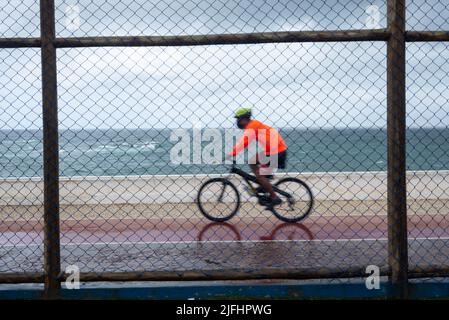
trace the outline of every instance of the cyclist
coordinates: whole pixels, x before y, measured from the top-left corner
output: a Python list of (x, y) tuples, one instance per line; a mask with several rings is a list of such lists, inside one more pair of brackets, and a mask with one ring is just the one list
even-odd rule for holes
[(228, 154), (228, 157), (235, 157), (249, 145), (254, 140), (260, 144), (265, 149), (250, 160), (249, 166), (256, 177), (257, 181), (265, 192), (269, 194), (268, 206), (273, 206), (281, 204), (281, 200), (274, 191), (272, 186), (268, 178), (272, 173), (271, 169), (276, 168), (284, 169), (286, 164), (287, 150), (287, 145), (277, 130), (263, 123), (252, 118), (251, 108), (240, 108), (235, 112), (235, 116), (237, 123), (237, 127), (244, 130), (244, 134)]

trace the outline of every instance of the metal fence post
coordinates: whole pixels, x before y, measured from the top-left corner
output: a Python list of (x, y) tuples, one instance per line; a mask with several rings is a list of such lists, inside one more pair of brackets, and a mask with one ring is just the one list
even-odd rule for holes
[(58, 278), (60, 273), (60, 252), (59, 207), (59, 169), (57, 99), (56, 58), (56, 49), (54, 44), (55, 34), (55, 15), (54, 0), (40, 0), (40, 7), (41, 33), (42, 84), (43, 104), (43, 135), (44, 191), (44, 246), (45, 296), (48, 298), (54, 298), (58, 296), (60, 286), (60, 282)]
[(388, 43), (387, 52), (387, 118), (388, 152), (388, 258), (391, 271), (390, 281), (399, 287), (401, 296), (406, 295), (408, 264), (406, 198), (406, 153), (405, 146), (406, 124), (405, 113), (406, 109), (405, 92), (405, 0), (388, 0), (388, 27), (391, 33)]

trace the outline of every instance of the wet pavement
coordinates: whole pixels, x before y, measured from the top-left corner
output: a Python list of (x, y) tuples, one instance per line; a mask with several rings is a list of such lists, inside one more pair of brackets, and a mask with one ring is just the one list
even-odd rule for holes
[[(273, 218), (236, 218), (227, 223), (212, 223), (198, 219), (124, 219), (65, 221), (61, 223), (61, 259), (64, 267), (70, 264), (76, 264), (82, 272), (127, 271), (165, 271), (238, 269), (253, 270), (264, 268), (294, 269), (307, 271), (314, 270), (345, 270), (361, 268), (374, 264), (382, 268), (387, 268), (386, 216), (343, 216), (339, 217), (310, 217), (304, 223), (294, 224), (282, 223)], [(0, 272), (31, 272), (42, 271), (42, 226), (39, 222), (10, 223), (2, 222), (0, 226)], [(444, 215), (410, 216), (409, 223), (409, 245), (410, 267), (421, 266), (436, 266), (441, 267), (449, 265), (449, 253), (448, 222)]]

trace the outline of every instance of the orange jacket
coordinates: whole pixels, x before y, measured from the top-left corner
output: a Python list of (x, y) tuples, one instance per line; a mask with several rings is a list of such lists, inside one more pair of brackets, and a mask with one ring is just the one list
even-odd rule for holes
[(286, 150), (287, 146), (285, 142), (277, 130), (259, 121), (255, 120), (251, 120), (246, 127), (243, 135), (233, 148), (229, 155), (234, 156), (238, 154), (243, 150), (248, 147), (251, 141), (255, 140), (263, 146), (265, 150), (265, 155), (270, 155), (279, 153)]

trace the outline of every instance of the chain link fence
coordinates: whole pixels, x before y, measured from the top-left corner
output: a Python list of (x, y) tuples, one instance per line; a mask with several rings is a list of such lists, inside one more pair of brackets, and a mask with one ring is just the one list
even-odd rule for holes
[[(46, 37), (40, 38), (39, 4), (35, 1), (10, 2), (0, 10), (1, 77), (0, 94), (0, 215), (0, 279), (4, 282), (59, 282), (68, 268), (75, 266), (86, 280), (192, 279), (303, 278), (345, 278), (364, 275), (367, 266), (374, 265), (383, 273), (397, 279), (407, 259), (411, 276), (442, 274), (447, 270), (448, 159), (447, 56), (447, 33), (419, 32), (448, 30), (448, 6), (442, 1), (407, 1), (407, 22), (401, 21), (401, 1), (391, 1), (392, 23), (387, 25), (387, 1), (265, 1), (258, 3), (235, 1), (72, 1), (54, 1), (55, 29), (52, 37), (52, 1), (43, 0), (48, 25), (41, 27)], [(207, 130), (214, 129), (222, 138), (229, 132), (238, 137), (232, 113), (241, 106), (252, 108), (254, 118), (278, 129), (288, 145), (287, 168), (276, 172), (274, 182), (285, 177), (299, 178), (312, 188), (315, 202), (310, 216), (297, 223), (282, 222), (250, 196), (243, 179), (229, 174), (227, 165), (195, 159), (194, 148), (207, 146)], [(214, 177), (228, 177), (237, 187), (242, 203), (236, 216), (224, 223), (210, 222), (198, 209), (197, 194), (203, 182)], [(173, 151), (179, 141), (172, 136), (181, 129), (189, 136), (188, 162), (173, 162)], [(414, 40), (406, 45), (406, 115), (401, 115), (402, 47), (403, 40)], [(407, 178), (408, 256), (400, 241), (405, 240), (401, 178)], [(401, 126), (407, 122), (407, 174), (402, 166)], [(233, 144), (223, 140), (220, 160)], [(51, 79), (52, 71), (57, 75), (57, 97)], [(48, 67), (41, 76), (41, 53)], [(410, 32), (401, 32), (402, 22)], [(250, 172), (244, 163), (239, 167)]]
[[(26, 272), (31, 270), (43, 272), (42, 234), (39, 232), (42, 228), (43, 208), (41, 204), (43, 200), (43, 186), (41, 182), (42, 170), (42, 123), (41, 108), (42, 102), (40, 64), (40, 49), (21, 49), (0, 49), (2, 67), (0, 86), (1, 96), (0, 143), (0, 154), (1, 182), (0, 186), (1, 226), (1, 272)], [(29, 183), (30, 179), (26, 177), (34, 177), (35, 183)], [(29, 247), (30, 241), (37, 244)]]
[(407, 137), (408, 141), (407, 148), (408, 169), (411, 180), (408, 185), (408, 204), (409, 236), (415, 240), (410, 240), (410, 255), (417, 258), (411, 262), (411, 267), (419, 270), (425, 267), (437, 268), (443, 265), (447, 265), (448, 253), (445, 249), (447, 238), (446, 232), (448, 221), (448, 173), (446, 165), (448, 158), (448, 147), (449, 137), (447, 133), (448, 121), (447, 71), (448, 67), (445, 57), (448, 51), (447, 43), (412, 43), (407, 45), (408, 65), (407, 83), (408, 93), (407, 102), (408, 128)]
[[(173, 164), (171, 154), (174, 144), (170, 139), (171, 129), (185, 128), (194, 130), (199, 121), (204, 128), (232, 128), (232, 111), (241, 105), (252, 105), (256, 119), (280, 127), (289, 147), (288, 172), (321, 172), (303, 176), (313, 187), (316, 199), (314, 214), (304, 224), (322, 233), (321, 239), (345, 239), (344, 232), (355, 232), (349, 237), (368, 238), (373, 230), (359, 219), (383, 221), (386, 214), (381, 174), (375, 173), (365, 180), (362, 173), (333, 173), (338, 172), (381, 171), (385, 165), (385, 134), (378, 128), (385, 124), (385, 79), (381, 78), (386, 46), (380, 43), (336, 44), (278, 44), (168, 48), (61, 49), (59, 73), (60, 94), (66, 97), (68, 103), (60, 103), (60, 125), (67, 123), (68, 131), (61, 131), (61, 172), (71, 180), (61, 180), (61, 219), (76, 219), (77, 239), (67, 239), (70, 243), (89, 242), (90, 237), (102, 236), (101, 242), (114, 242), (114, 248), (106, 247), (117, 258), (107, 263), (94, 259), (99, 250), (104, 250), (105, 245), (75, 245), (68, 248), (66, 264), (79, 264), (83, 270), (102, 271), (161, 270), (219, 269), (228, 268), (254, 269), (278, 266), (290, 268), (317, 264), (327, 252), (336, 252), (322, 268), (334, 267), (343, 270), (351, 265), (341, 265), (352, 250), (367, 251), (374, 245), (381, 251), (385, 243), (317, 243), (320, 256), (299, 258), (303, 250), (302, 231), (297, 242), (272, 242), (264, 255), (260, 255), (260, 237), (270, 232), (282, 222), (248, 198), (232, 222), (237, 229), (248, 229), (238, 251), (229, 243), (220, 243), (233, 235), (227, 233), (227, 227), (209, 234), (209, 242), (200, 244), (203, 252), (197, 257), (197, 236), (210, 223), (201, 214), (194, 202), (200, 185), (212, 175), (227, 173), (223, 165)], [(304, 75), (320, 68), (330, 78), (326, 81), (308, 79)], [(139, 234), (128, 228), (121, 232), (116, 226), (133, 222)], [(353, 108), (363, 100), (371, 101), (371, 110)], [(372, 52), (369, 71), (366, 66), (368, 59), (359, 59), (365, 51)], [(334, 64), (329, 55), (342, 61), (334, 72), (328, 69)], [(245, 194), (243, 181), (235, 179), (243, 198)], [(378, 194), (368, 198), (368, 187)], [(331, 108), (337, 98), (340, 111)], [(340, 194), (335, 188), (343, 188), (346, 194)], [(96, 232), (85, 232), (94, 225)], [(344, 229), (325, 229), (328, 225)], [(88, 178), (73, 178), (73, 176), (92, 176)], [(167, 250), (167, 254), (150, 254)], [(322, 105), (322, 112), (314, 111)], [(360, 123), (368, 127), (360, 130)], [(319, 94), (323, 89), (330, 94)], [(76, 126), (84, 131), (73, 131)]]

